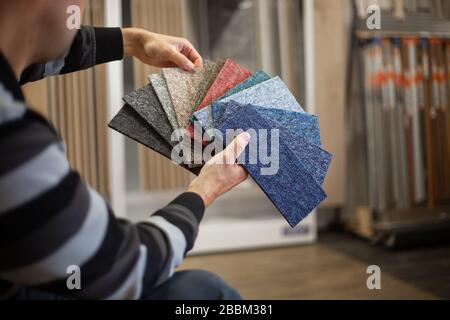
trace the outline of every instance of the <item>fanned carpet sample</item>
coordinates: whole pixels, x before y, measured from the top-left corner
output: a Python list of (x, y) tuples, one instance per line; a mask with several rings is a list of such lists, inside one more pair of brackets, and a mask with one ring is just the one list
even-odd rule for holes
[(169, 145), (175, 145), (176, 141), (171, 141), (172, 128), (161, 104), (151, 84), (149, 84), (139, 89), (138, 89), (127, 95), (122, 99), (130, 106), (162, 137)]
[[(125, 104), (117, 114), (110, 122), (107, 126), (121, 133), (139, 143), (140, 143), (165, 157), (170, 160), (172, 147), (163, 141), (155, 130), (129, 105)], [(198, 175), (201, 169), (201, 167), (190, 168), (182, 163), (182, 167), (196, 175)]]
[(154, 89), (163, 108), (170, 123), (173, 130), (179, 129), (179, 126), (175, 111), (173, 106), (167, 86), (164, 77), (160, 74), (149, 74), (149, 79)]
[[(279, 144), (279, 148), (274, 147), (278, 152), (278, 160), (279, 168), (275, 175), (268, 175), (262, 174), (261, 168), (267, 168), (269, 165), (261, 163), (259, 156), (256, 164), (250, 164), (247, 162), (243, 165), (250, 175), (278, 209), (293, 228), (326, 198), (326, 194), (289, 146), (287, 142), (290, 138), (284, 130), (280, 130)], [(277, 127), (273, 121), (267, 121), (263, 118), (253, 109), (242, 110), (221, 124), (218, 129), (225, 135), (227, 129), (242, 129), (246, 131), (250, 129), (258, 130)], [(267, 140), (269, 146), (268, 149), (271, 150), (271, 141), (270, 136)], [(249, 147), (246, 148), (246, 159), (249, 159)], [(260, 142), (257, 136), (252, 136), (252, 141), (256, 141)]]
[[(170, 159), (173, 148), (180, 142), (171, 141), (173, 130), (189, 128), (183, 140), (189, 148), (182, 150), (193, 156), (209, 143), (208, 136), (198, 148), (191, 144), (193, 139), (197, 142), (202, 139), (203, 132), (210, 133), (207, 129), (216, 128), (225, 135), (227, 129), (251, 130), (252, 140), (245, 151), (246, 161), (243, 165), (250, 175), (271, 200), (292, 227), (296, 225), (310, 213), (326, 196), (322, 186), (333, 155), (321, 148), (320, 130), (317, 117), (304, 112), (300, 105), (279, 77), (270, 78), (265, 72), (259, 71), (252, 75), (243, 67), (229, 59), (214, 62), (206, 61), (203, 68), (192, 72), (186, 72), (176, 68), (164, 68), (160, 74), (155, 74), (148, 76), (151, 83), (123, 97), (126, 103), (108, 125), (114, 129)], [(197, 175), (202, 168), (202, 164), (195, 164), (192, 158), (180, 166)], [(193, 136), (194, 129), (189, 120), (198, 120), (202, 126), (197, 129), (201, 136)], [(217, 134), (216, 141), (220, 141), (221, 135)], [(251, 158), (249, 163), (250, 150), (254, 151)], [(232, 140), (225, 140), (226, 144)]]

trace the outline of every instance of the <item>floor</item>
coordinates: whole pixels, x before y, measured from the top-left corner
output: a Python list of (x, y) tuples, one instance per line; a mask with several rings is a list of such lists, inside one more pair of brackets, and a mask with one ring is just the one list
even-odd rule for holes
[[(365, 241), (348, 234), (328, 233), (319, 235), (319, 242), (313, 245), (231, 253), (191, 257), (187, 258), (179, 269), (205, 269), (217, 273), (233, 286), (238, 289), (245, 299), (424, 299), (450, 299), (450, 246), (429, 247), (397, 252), (393, 252), (379, 247), (372, 246)], [(381, 290), (368, 290), (366, 282), (369, 276), (366, 272), (369, 265), (378, 265), (381, 269)]]

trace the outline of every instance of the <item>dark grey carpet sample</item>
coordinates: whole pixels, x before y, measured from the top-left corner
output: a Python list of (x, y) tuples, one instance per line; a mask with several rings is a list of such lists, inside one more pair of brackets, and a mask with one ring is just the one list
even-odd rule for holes
[(175, 145), (177, 141), (171, 141), (171, 137), (173, 130), (171, 125), (154, 89), (151, 84), (149, 84), (139, 89), (138, 89), (123, 97), (123, 100), (135, 110), (169, 145)]
[[(125, 104), (117, 114), (110, 122), (108, 125), (111, 128), (162, 155), (170, 160), (172, 147), (164, 140), (160, 136), (153, 127), (148, 124), (129, 104)], [(180, 165), (197, 176), (202, 168), (189, 168), (185, 165)]]

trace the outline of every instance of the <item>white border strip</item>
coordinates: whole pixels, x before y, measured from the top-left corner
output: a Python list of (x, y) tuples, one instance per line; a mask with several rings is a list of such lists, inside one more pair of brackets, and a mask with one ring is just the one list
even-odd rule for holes
[[(123, 136), (112, 130), (108, 130), (109, 156), (110, 194), (110, 203), (117, 216), (122, 217), (126, 217), (126, 208), (125, 197), (126, 191), (125, 168), (125, 148)], [(116, 61), (106, 64), (106, 96), (108, 115), (107, 113), (108, 122), (119, 111), (122, 105), (122, 97), (124, 92), (123, 73), (123, 61)], [(120, 0), (104, 0), (105, 16), (105, 27), (122, 27), (122, 5)]]

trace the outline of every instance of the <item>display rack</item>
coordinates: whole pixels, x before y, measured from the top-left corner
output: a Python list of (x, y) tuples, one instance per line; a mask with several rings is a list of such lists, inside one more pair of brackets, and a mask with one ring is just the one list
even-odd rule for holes
[[(383, 26), (381, 30), (367, 30), (364, 19), (357, 17), (355, 10), (352, 33), (353, 38), (350, 53), (350, 67), (348, 86), (348, 119), (348, 165), (351, 169), (347, 181), (348, 194), (347, 210), (352, 215), (347, 225), (349, 230), (374, 242), (380, 242), (392, 248), (450, 239), (450, 207), (448, 199), (436, 197), (436, 187), (430, 177), (444, 175), (444, 172), (433, 172), (435, 164), (430, 148), (431, 143), (435, 143), (430, 136), (430, 91), (431, 76), (425, 76), (417, 95), (420, 101), (418, 111), (413, 111), (411, 122), (416, 117), (416, 128), (420, 135), (423, 152), (408, 153), (407, 162), (419, 163), (417, 157), (423, 159), (425, 165), (413, 168), (406, 173), (409, 181), (408, 201), (400, 201), (397, 205), (391, 206), (384, 199), (380, 203), (373, 199), (373, 182), (386, 173), (379, 168), (387, 170), (383, 164), (374, 171), (381, 154), (375, 145), (384, 141), (379, 141), (380, 135), (370, 136), (376, 133), (376, 123), (384, 123), (380, 120), (395, 119), (397, 112), (401, 118), (405, 115), (399, 111), (389, 111), (391, 115), (379, 118), (385, 105), (382, 96), (386, 94), (386, 87), (380, 86), (380, 94), (367, 89), (368, 77), (362, 70), (367, 70), (367, 60), (362, 59), (361, 46), (375, 42), (379, 43), (386, 39), (402, 39), (416, 43), (423, 41), (429, 45), (431, 39), (450, 39), (450, 21), (443, 19), (435, 19), (425, 12), (408, 13), (400, 20), (389, 12), (382, 12)], [(407, 110), (415, 103), (406, 99), (407, 93), (397, 90), (396, 97), (406, 95), (395, 102), (392, 110)], [(418, 190), (410, 186), (418, 180), (413, 169), (421, 169), (423, 177), (422, 182), (425, 196), (421, 199), (414, 198)], [(404, 77), (409, 76), (406, 72), (417, 74), (434, 71), (421, 65), (418, 67), (407, 66)], [(401, 48), (402, 59), (407, 60), (417, 56)], [(414, 136), (414, 123), (405, 127), (405, 134), (410, 137)], [(421, 48), (421, 62), (430, 61)], [(397, 139), (397, 129), (390, 133), (390, 139)], [(394, 173), (400, 169), (393, 164), (389, 164)], [(375, 57), (377, 51), (372, 51), (371, 57)], [(363, 191), (368, 184), (367, 192)], [(407, 145), (414, 142), (404, 142)]]

